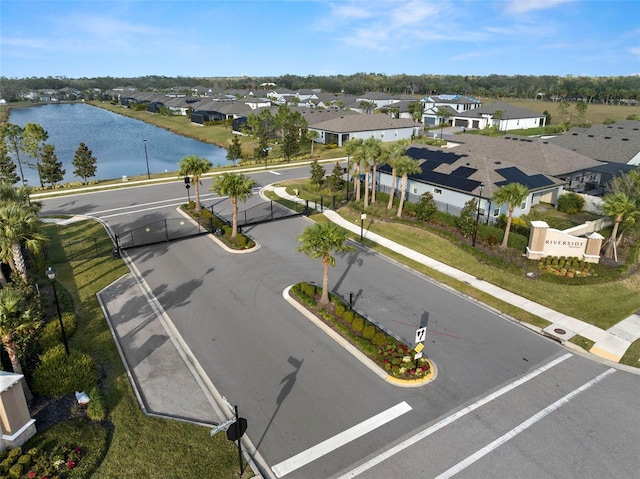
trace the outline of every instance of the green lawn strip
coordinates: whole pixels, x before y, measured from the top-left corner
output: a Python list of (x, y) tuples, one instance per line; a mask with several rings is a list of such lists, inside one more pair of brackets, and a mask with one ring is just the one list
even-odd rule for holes
[[(579, 319), (606, 330), (640, 308), (640, 288), (619, 280), (594, 284), (582, 285), (561, 284), (538, 280), (532, 280), (489, 265), (482, 264), (476, 257), (462, 250), (446, 239), (424, 229), (401, 223), (384, 222), (371, 216), (365, 222), (366, 229), (451, 266), (473, 275), (495, 285), (567, 315)], [(550, 322), (525, 312), (526, 320), (519, 308), (510, 308), (511, 312), (506, 309), (506, 303), (498, 302), (503, 305), (499, 307), (490, 301), (486, 302), (521, 320), (545, 328)], [(315, 199), (314, 195), (302, 188), (306, 183), (300, 180), (279, 183), (291, 194), (294, 188), (298, 189), (301, 198)], [(351, 208), (339, 208), (338, 213), (349, 221), (359, 224), (359, 213)], [(401, 263), (408, 264), (405, 258), (394, 253), (394, 257)], [(537, 263), (532, 261), (531, 270), (537, 267)], [(359, 240), (359, 235), (353, 235), (354, 239)], [(426, 274), (435, 277), (431, 272)]]
[[(552, 323), (517, 307), (504, 302), (465, 283), (457, 280), (453, 278), (406, 257), (392, 250), (386, 248), (366, 238), (361, 242), (359, 234), (350, 233), (350, 238), (373, 250), (377, 251), (394, 260), (404, 265), (429, 277), (438, 282), (446, 285), (459, 292), (477, 300), (482, 303), (498, 310), (503, 313), (520, 321), (542, 328), (548, 326)], [(318, 213), (317, 215), (312, 215), (313, 220), (319, 222), (329, 222), (327, 217)]]
[(640, 367), (640, 339), (633, 342), (619, 362), (621, 364), (623, 364), (637, 368)]
[[(560, 284), (531, 279), (480, 263), (474, 256), (461, 250), (447, 240), (425, 230), (397, 223), (371, 221), (367, 226), (369, 230), (451, 266), (466, 272), (493, 284), (562, 313), (582, 320), (606, 330), (640, 308), (640, 291), (636, 288), (630, 288), (622, 281), (614, 281), (606, 283), (579, 285)], [(352, 221), (358, 220), (357, 212), (343, 207), (339, 212), (342, 216)], [(532, 262), (532, 270), (538, 263)]]
[(590, 340), (584, 337), (579, 335), (575, 335), (568, 341), (578, 346), (587, 351), (588, 351), (592, 348), (595, 343), (595, 341)]
[[(64, 226), (45, 223), (44, 228), (51, 241), (48, 248), (48, 261), (58, 272), (56, 279), (72, 299), (78, 320), (78, 330), (69, 341), (71, 347), (89, 353), (103, 369), (106, 383), (103, 391), (113, 429), (108, 451), (92, 478), (195, 477), (238, 478), (239, 467), (236, 447), (221, 434), (211, 439), (208, 428), (172, 420), (153, 418), (143, 415), (136, 400), (127, 375), (96, 297), (96, 293), (129, 271), (122, 260), (111, 258), (112, 245), (103, 227), (97, 222), (84, 221)], [(63, 243), (83, 238), (87, 245), (83, 253), (72, 256)], [(51, 428), (46, 434), (56, 436), (60, 442), (66, 442), (66, 433)], [(99, 251), (97, 255), (91, 238), (98, 238)], [(82, 427), (78, 433), (82, 438)]]

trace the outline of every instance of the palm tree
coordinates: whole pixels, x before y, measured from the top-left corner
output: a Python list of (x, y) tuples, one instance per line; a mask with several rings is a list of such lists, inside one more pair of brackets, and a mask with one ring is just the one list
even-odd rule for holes
[(508, 214), (504, 237), (500, 246), (501, 248), (506, 249), (515, 206), (520, 205), (527, 198), (529, 191), (527, 187), (519, 183), (510, 183), (498, 189), (494, 194), (492, 200), (498, 205), (508, 204)]
[(392, 209), (396, 186), (397, 170), (397, 166), (396, 166), (398, 158), (405, 155), (407, 147), (408, 140), (401, 140), (390, 147), (388, 163), (392, 167), (391, 176), (391, 183), (389, 199), (387, 207), (388, 210)]
[(437, 113), (436, 111), (437, 116), (441, 119), (441, 132), (440, 139), (442, 140), (443, 136), (443, 132), (444, 124), (448, 122), (449, 118), (453, 116), (453, 113), (447, 108), (449, 107), (445, 107), (441, 108), (438, 108)]
[(252, 194), (253, 188), (256, 184), (255, 180), (238, 173), (227, 172), (217, 177), (210, 190), (222, 196), (227, 196), (231, 199), (233, 215), (232, 216), (232, 233), (231, 238), (234, 239), (237, 235), (237, 206), (238, 200), (245, 202)]
[(304, 253), (313, 260), (317, 259), (321, 259), (323, 267), (322, 294), (319, 303), (320, 306), (326, 306), (329, 302), (329, 266), (335, 266), (335, 258), (332, 253), (340, 253), (354, 250), (353, 246), (347, 245), (348, 232), (333, 223), (317, 223), (306, 228), (298, 238), (298, 242), (302, 244), (296, 250)]
[(311, 159), (313, 159), (314, 144), (317, 139), (318, 139), (319, 135), (318, 131), (316, 130), (307, 130), (306, 136), (311, 142)]
[[(18, 355), (17, 340), (20, 335), (34, 330), (37, 326), (37, 322), (33, 316), (32, 309), (25, 304), (24, 298), (20, 291), (11, 287), (6, 287), (0, 290), (0, 339), (7, 354), (10, 360), (14, 373), (19, 374), (24, 374)], [(33, 397), (24, 378), (22, 382), (25, 395), (28, 401)]]
[(397, 212), (397, 217), (401, 219), (405, 199), (408, 180), (408, 175), (418, 173), (422, 170), (420, 164), (409, 156), (404, 155), (399, 157), (395, 161), (395, 163), (397, 174), (401, 176), (401, 184), (400, 182), (401, 192), (399, 206)]
[(370, 137), (365, 140), (362, 146), (362, 154), (364, 158), (366, 170), (365, 181), (364, 204), (364, 208), (367, 208), (369, 204), (369, 170), (372, 169), (372, 195), (371, 193), (372, 203), (374, 202), (375, 195), (374, 191), (375, 187), (374, 181), (378, 162), (383, 150), (382, 141), (373, 137)]
[(617, 235), (620, 223), (627, 217), (637, 212), (637, 208), (636, 201), (624, 192), (618, 191), (619, 192), (610, 193), (604, 196), (601, 208), (606, 215), (612, 217), (614, 221), (613, 229), (604, 253), (604, 257), (611, 258), (613, 255), (617, 239)]
[(33, 211), (26, 206), (13, 202), (9, 202), (0, 206), (0, 257), (8, 258), (10, 249), (12, 262), (11, 260), (10, 264), (13, 270), (19, 273), (23, 280), (27, 281), (27, 277), (26, 266), (21, 245), (24, 244), (25, 248), (29, 251), (36, 254), (41, 251), (48, 238), (40, 232), (40, 227), (41, 221)]
[[(360, 201), (360, 169), (362, 158), (362, 146), (365, 140), (358, 138), (347, 141), (344, 145), (345, 151), (350, 158), (350, 161), (354, 167), (353, 180), (354, 178), (354, 188), (356, 196), (356, 202)], [(348, 165), (349, 168), (352, 165)]]
[(191, 175), (195, 190), (195, 212), (199, 213), (201, 209), (199, 190), (200, 181), (200, 177), (211, 169), (212, 165), (210, 161), (203, 157), (199, 157), (196, 155), (189, 155), (182, 159), (179, 164), (179, 175), (187, 177)]

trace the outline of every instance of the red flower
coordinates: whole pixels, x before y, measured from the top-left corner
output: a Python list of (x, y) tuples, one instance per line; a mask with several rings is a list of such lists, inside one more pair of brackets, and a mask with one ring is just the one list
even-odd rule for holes
[(70, 461), (67, 462), (67, 466), (69, 469), (73, 469), (76, 465), (76, 463), (75, 462), (70, 460)]
[(30, 478), (32, 478), (36, 476), (36, 475), (35, 471), (31, 470), (33, 471), (29, 471), (28, 476)]
[(81, 451), (80, 447), (76, 447), (72, 450), (75, 452), (78, 453), (82, 452)]

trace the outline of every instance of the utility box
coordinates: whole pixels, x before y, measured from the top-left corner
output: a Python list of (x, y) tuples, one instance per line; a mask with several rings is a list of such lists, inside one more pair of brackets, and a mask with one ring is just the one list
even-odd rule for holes
[(0, 444), (0, 450), (9, 449), (21, 446), (36, 433), (35, 419), (31, 419), (22, 385), (23, 375), (8, 372), (0, 371), (0, 425), (1, 429)]

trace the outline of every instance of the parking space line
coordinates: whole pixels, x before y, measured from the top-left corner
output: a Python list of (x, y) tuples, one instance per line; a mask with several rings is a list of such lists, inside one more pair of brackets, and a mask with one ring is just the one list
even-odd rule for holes
[(389, 422), (406, 413), (412, 409), (405, 401), (364, 421), (298, 454), (272, 467), (273, 472), (279, 478), (321, 457), (354, 440)]
[(436, 479), (448, 479), (452, 477), (508, 441), (562, 406), (567, 403), (579, 394), (583, 392), (616, 371), (615, 369), (611, 368), (550, 405), (483, 448), (479, 450), (443, 473), (436, 477)]
[(564, 361), (573, 356), (569, 352), (558, 358), (523, 376), (517, 380), (490, 394), (433, 425), (412, 437), (393, 447), (380, 453), (376, 457), (341, 476), (337, 479), (351, 479), (363, 473), (389, 458), (429, 436), (437, 431), (469, 413), (492, 401), (541, 374)]

